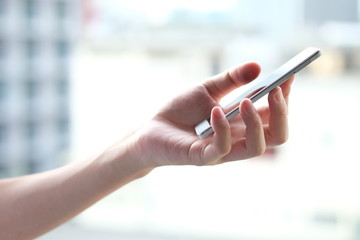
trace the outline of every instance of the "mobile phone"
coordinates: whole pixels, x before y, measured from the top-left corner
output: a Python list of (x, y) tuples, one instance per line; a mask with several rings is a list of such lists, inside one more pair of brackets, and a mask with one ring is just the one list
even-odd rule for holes
[[(313, 61), (319, 57), (322, 53), (320, 49), (312, 47), (308, 47), (289, 60), (268, 76), (266, 78), (254, 80), (251, 87), (228, 104), (224, 108), (226, 112), (226, 109), (230, 109), (225, 115), (228, 120), (230, 120), (238, 114), (239, 114), (239, 107), (238, 105), (243, 99), (248, 98), (254, 103), (275, 88), (286, 81), (292, 76), (301, 70), (308, 65)], [(210, 117), (201, 122), (195, 126), (195, 132), (200, 138), (204, 138), (213, 132), (210, 122)]]

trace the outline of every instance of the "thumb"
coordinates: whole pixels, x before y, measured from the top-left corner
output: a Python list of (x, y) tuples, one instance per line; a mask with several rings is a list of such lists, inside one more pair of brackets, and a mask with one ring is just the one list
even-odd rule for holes
[(261, 70), (260, 66), (256, 63), (252, 62), (253, 63), (247, 63), (241, 66), (239, 66), (219, 74), (211, 78), (207, 81), (204, 84), (207, 90), (212, 97), (217, 101), (218, 101), (227, 94), (235, 89), (248, 83), (257, 78)]

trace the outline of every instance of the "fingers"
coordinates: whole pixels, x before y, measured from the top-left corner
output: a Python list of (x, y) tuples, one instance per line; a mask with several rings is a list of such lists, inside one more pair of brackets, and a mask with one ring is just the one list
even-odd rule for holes
[(263, 126), (260, 116), (256, 110), (252, 103), (249, 99), (246, 99), (241, 102), (240, 107), (241, 115), (243, 119), (246, 126), (246, 135), (244, 143), (245, 151), (246, 155), (243, 157), (252, 157), (260, 155), (264, 153), (266, 146), (264, 135)]
[[(291, 87), (292, 84), (294, 80), (294, 76), (290, 78), (282, 84), (280, 85), (282, 92), (282, 94), (285, 100), (287, 106), (289, 103), (289, 98)], [(264, 106), (260, 108), (259, 107), (258, 111), (261, 117), (264, 124), (269, 124), (270, 110), (268, 106)], [(269, 95), (270, 97), (270, 94)]]
[(219, 159), (229, 153), (231, 146), (231, 134), (230, 125), (224, 114), (223, 110), (219, 107), (214, 107), (211, 114), (211, 124), (213, 128), (214, 132), (213, 139), (211, 144), (206, 147), (204, 154), (206, 159), (211, 159), (215, 160)]
[(241, 86), (246, 84), (255, 79), (256, 79), (260, 72), (260, 66), (256, 63), (248, 63), (241, 66), (215, 76), (206, 82), (204, 84), (207, 90), (212, 97), (217, 101), (218, 101), (224, 96), (233, 90)]
[[(267, 146), (272, 146), (279, 145), (287, 141), (288, 137), (288, 105), (287, 107), (293, 77), (279, 87), (270, 92), (268, 98), (270, 107), (260, 110), (260, 115), (249, 99), (243, 100), (240, 104), (240, 116), (246, 127), (245, 132), (240, 128), (230, 128), (229, 123), (220, 107), (215, 107), (212, 112), (211, 116), (213, 129), (215, 133), (212, 142), (206, 150), (207, 157), (212, 155), (216, 159), (222, 158), (221, 162), (225, 162), (230, 161), (251, 158), (263, 154)], [(237, 139), (235, 141), (235, 135)]]
[(266, 148), (266, 144), (264, 134), (263, 125), (260, 116), (249, 99), (244, 99), (240, 104), (240, 108), (241, 116), (246, 126), (245, 135), (232, 144), (232, 148), (230, 152), (224, 159), (224, 161), (231, 161), (245, 159), (254, 157), (263, 154)]
[(280, 86), (282, 90), (283, 95), (287, 105), (289, 102), (289, 98), (291, 87), (292, 84), (295, 78), (295, 76), (293, 76), (290, 78), (282, 84)]
[(266, 142), (268, 146), (273, 146), (282, 144), (287, 141), (288, 137), (288, 113), (287, 102), (281, 88), (277, 86), (277, 88), (270, 92), (268, 97), (270, 114), (269, 117), (269, 125), (264, 127)]
[(266, 143), (269, 146), (274, 146), (282, 144), (287, 141), (288, 137), (288, 105), (291, 86), (294, 80), (294, 76), (293, 76), (278, 87), (269, 93), (268, 99), (269, 107), (264, 109), (260, 110), (260, 114), (265, 125), (264, 128)]

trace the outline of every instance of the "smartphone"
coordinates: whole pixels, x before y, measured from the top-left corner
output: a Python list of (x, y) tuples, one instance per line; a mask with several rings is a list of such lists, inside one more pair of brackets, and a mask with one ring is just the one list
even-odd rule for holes
[[(230, 120), (238, 114), (239, 114), (239, 104), (243, 99), (248, 98), (254, 103), (275, 88), (286, 81), (292, 76), (301, 70), (308, 65), (313, 61), (323, 54), (319, 48), (309, 47), (299, 53), (281, 66), (267, 77), (263, 79), (258, 79), (251, 82), (252, 86), (247, 90), (232, 101), (224, 107), (227, 119)], [(195, 132), (200, 138), (204, 138), (213, 132), (210, 122), (210, 117), (201, 122), (195, 126)]]

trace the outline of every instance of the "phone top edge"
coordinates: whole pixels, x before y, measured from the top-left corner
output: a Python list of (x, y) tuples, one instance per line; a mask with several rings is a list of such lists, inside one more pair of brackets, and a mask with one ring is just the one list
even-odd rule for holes
[[(319, 48), (312, 47), (308, 47), (290, 59), (278, 68), (278, 70), (286, 66), (294, 60), (306, 54), (308, 55), (301, 64), (293, 66), (287, 71), (282, 74), (276, 81), (272, 82), (268, 85), (256, 85), (250, 90), (255, 92), (255, 88), (262, 89), (249, 98), (253, 103), (254, 103), (272, 90), (278, 86), (283, 83), (298, 72), (304, 68), (317, 58), (321, 56), (322, 52)], [(230, 120), (239, 113), (239, 107), (237, 106), (226, 114), (226, 119)], [(237, 99), (239, 104), (244, 97), (244, 93)], [(274, 74), (270, 74), (270, 75), (261, 80), (260, 82), (272, 77), (271, 76)], [(232, 103), (234, 102), (236, 101), (232, 101)], [(229, 107), (230, 103), (228, 106)]]
[(257, 93), (250, 97), (250, 99), (253, 103), (255, 102), (278, 86), (285, 82), (290, 78), (307, 66), (321, 55), (321, 51), (315, 51), (313, 55), (309, 56), (304, 62), (290, 69), (282, 76), (277, 80), (266, 87), (262, 89)]
[[(275, 85), (278, 81), (284, 81), (288, 79), (283, 79), (284, 76), (288, 78), (292, 76), (286, 76), (290, 73), (294, 71), (294, 69), (296, 70), (293, 74), (301, 70), (304, 66), (302, 68), (296, 69), (299, 65), (294, 65), (294, 66), (290, 68), (285, 72), (282, 71), (283, 68), (288, 65), (300, 58), (305, 60), (303, 60), (303, 62), (308, 61), (312, 61), (319, 57), (321, 54), (321, 50), (318, 48), (312, 47), (308, 47), (297, 54), (291, 58), (283, 64), (276, 70), (269, 75), (258, 79), (252, 82), (254, 85), (246, 91), (241, 94), (241, 95), (234, 99), (224, 107), (225, 109), (230, 108), (238, 104), (245, 98), (252, 93), (262, 88), (265, 88), (274, 84), (271, 80), (273, 76), (274, 75), (280, 71), (282, 75), (275, 77), (279, 79), (275, 82)], [(304, 59), (305, 54), (306, 58)]]
[[(241, 102), (241, 100), (248, 96), (248, 95), (251, 90), (253, 92), (259, 89), (261, 89), (249, 98), (253, 103), (260, 99), (262, 97), (300, 71), (308, 65), (313, 61), (320, 57), (323, 53), (321, 49), (313, 47), (308, 47), (290, 59), (282, 65), (270, 75), (262, 79), (255, 85), (250, 89), (235, 99), (229, 104), (225, 108), (232, 104), (233, 106)], [(195, 126), (195, 132), (200, 138), (204, 138), (213, 132), (209, 119), (205, 119), (205, 120)], [(226, 118), (230, 120), (240, 112), (239, 105), (226, 114)], [(290, 68), (285, 71), (283, 68)], [(298, 63), (300, 58), (301, 60), (300, 64)], [(273, 80), (274, 77), (277, 80)], [(266, 82), (264, 83), (261, 85), (262, 82)]]

